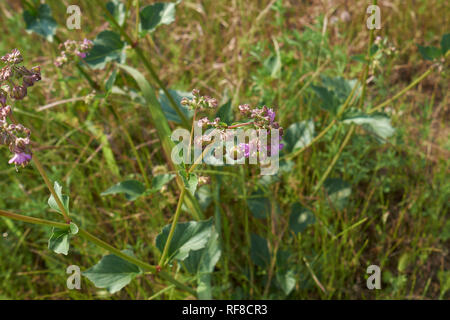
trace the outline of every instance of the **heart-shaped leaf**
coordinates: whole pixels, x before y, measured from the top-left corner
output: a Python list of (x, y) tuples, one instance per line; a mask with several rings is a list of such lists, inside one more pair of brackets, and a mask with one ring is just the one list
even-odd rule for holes
[[(206, 246), (211, 235), (213, 226), (212, 219), (201, 221), (194, 221), (183, 223), (178, 223), (175, 228), (173, 236), (168, 251), (169, 261), (173, 259), (181, 261), (186, 259), (191, 251), (203, 249)], [(162, 253), (170, 231), (171, 224), (165, 226), (160, 234), (156, 238), (156, 246)]]
[(171, 23), (175, 20), (175, 3), (165, 3), (162, 2), (149, 5), (142, 9), (140, 13), (140, 36), (142, 37), (149, 33), (154, 31), (158, 26), (163, 24), (167, 25)]
[[(82, 273), (85, 276), (91, 281), (92, 281), (97, 288), (105, 288), (112, 294), (120, 290), (127, 285), (138, 275), (142, 273), (141, 269), (137, 266), (113, 254), (111, 254), (103, 257), (98, 264)], [(129, 250), (122, 250), (123, 253), (133, 256), (133, 253)]]
[(439, 48), (430, 46), (425, 47), (420, 45), (418, 45), (418, 48), (420, 53), (425, 60), (429, 60), (431, 61), (436, 59), (440, 57), (442, 53), (442, 52)]
[(35, 12), (26, 9), (23, 13), (23, 17), (25, 21), (26, 27), (27, 32), (34, 32), (42, 36), (52, 43), (53, 37), (56, 32), (57, 24), (52, 16), (51, 12), (51, 8), (46, 4), (41, 4)]
[(354, 123), (363, 127), (367, 132), (375, 134), (375, 136), (379, 142), (385, 142), (385, 140), (393, 135), (396, 130), (392, 127), (390, 118), (384, 113), (378, 113), (368, 114), (358, 111), (352, 110), (349, 111), (343, 116), (342, 121), (344, 123)]
[(104, 69), (107, 62), (113, 61), (117, 61), (122, 63), (126, 60), (125, 51), (125, 42), (120, 39), (120, 35), (112, 31), (106, 30), (99, 33), (94, 41), (94, 45), (88, 55), (84, 60), (94, 69)]
[(312, 141), (314, 134), (314, 122), (311, 120), (307, 121), (303, 121), (295, 123), (289, 126), (285, 131), (283, 139), (284, 149), (283, 147), (283, 152), (291, 153), (308, 145)]
[(164, 185), (165, 185), (173, 179), (176, 175), (174, 174), (161, 174), (153, 177), (152, 182), (152, 191), (157, 192), (155, 191), (160, 191)]
[(113, 194), (124, 193), (127, 200), (131, 201), (135, 200), (145, 192), (145, 186), (140, 182), (136, 180), (127, 180), (122, 182), (121, 182), (111, 187), (105, 191), (100, 194), (103, 196)]
[(111, 14), (114, 18), (117, 23), (122, 27), (126, 19), (126, 10), (125, 6), (121, 1), (117, 0), (112, 0), (106, 4), (106, 7)]
[(48, 242), (48, 248), (58, 254), (62, 254), (67, 255), (69, 251), (70, 247), (70, 243), (69, 242), (71, 235), (74, 235), (78, 233), (78, 226), (71, 222), (69, 228), (63, 230), (61, 229), (53, 228), (51, 236)]

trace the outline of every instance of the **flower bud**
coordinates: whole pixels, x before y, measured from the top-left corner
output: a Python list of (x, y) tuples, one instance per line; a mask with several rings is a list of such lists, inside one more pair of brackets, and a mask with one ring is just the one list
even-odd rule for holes
[(26, 86), (15, 86), (12, 91), (12, 98), (14, 98), (16, 100), (21, 100), (26, 97), (27, 93), (27, 89)]
[(5, 107), (6, 106), (7, 94), (6, 92), (0, 89), (0, 103), (2, 107)]

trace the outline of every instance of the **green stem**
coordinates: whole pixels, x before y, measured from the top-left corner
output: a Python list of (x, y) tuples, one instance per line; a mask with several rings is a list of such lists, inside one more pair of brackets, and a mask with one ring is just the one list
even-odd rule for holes
[(352, 124), (344, 140), (339, 149), (338, 153), (335, 155), (330, 164), (327, 168), (325, 172), (316, 186), (314, 190), (313, 195), (318, 191), (330, 173), (343, 151), (345, 147), (348, 143), (355, 130), (356, 125)]
[[(196, 296), (196, 292), (191, 288), (181, 283), (172, 277), (168, 274), (162, 271), (158, 271), (157, 267), (151, 265), (136, 258), (123, 253), (123, 252), (91, 234), (83, 229), (79, 229), (78, 234), (82, 237), (100, 247), (123, 259), (140, 267), (143, 269), (159, 276), (164, 279), (170, 282), (179, 288), (188, 292)], [(54, 227), (62, 229), (66, 229), (69, 228), (69, 225), (57, 222), (36, 218), (17, 214), (2, 210), (0, 210), (0, 216), (16, 220), (34, 224)]]
[(47, 187), (48, 188), (57, 204), (58, 208), (60, 209), (61, 213), (66, 221), (67, 224), (70, 224), (71, 221), (65, 208), (56, 192), (47, 175), (45, 171), (36, 154), (33, 154), (33, 162), (41, 175)]
[(398, 93), (393, 97), (378, 105), (374, 107), (368, 111), (369, 114), (379, 110), (402, 96), (408, 91), (415, 86), (425, 78), (432, 73), (433, 69), (433, 66), (415, 80), (409, 85)]
[(174, 233), (180, 214), (182, 205), (186, 191), (186, 190), (187, 189), (183, 188), (180, 195), (177, 206), (176, 210), (169, 234), (165, 245), (163, 251), (162, 255), (159, 262), (159, 266), (164, 266), (165, 260), (167, 256), (168, 252)]
[(170, 103), (172, 107), (176, 112), (180, 118), (182, 122), (185, 127), (189, 127), (189, 122), (185, 115), (182, 111), (169, 92), (164, 84), (158, 76), (149, 60), (145, 56), (142, 50), (138, 45), (138, 41), (134, 42), (122, 26), (119, 25), (115, 19), (104, 5), (100, 0), (94, 0), (102, 9), (114, 25), (119, 31), (129, 45), (133, 48), (140, 59), (154, 80), (163, 91)]
[(62, 229), (66, 229), (69, 228), (69, 225), (64, 223), (56, 222), (48, 220), (31, 217), (18, 214), (9, 212), (8, 211), (0, 210), (0, 216), (11, 219), (25, 222), (40, 225), (42, 225), (54, 227)]

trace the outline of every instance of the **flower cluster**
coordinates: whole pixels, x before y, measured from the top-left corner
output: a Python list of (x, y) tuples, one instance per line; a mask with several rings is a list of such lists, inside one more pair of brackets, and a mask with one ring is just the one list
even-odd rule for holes
[[(195, 125), (199, 128), (206, 129), (205, 133), (199, 136), (194, 137), (194, 142), (195, 146), (200, 147), (204, 150), (214, 136), (220, 136), (221, 140), (225, 142), (234, 142), (237, 133), (237, 129), (241, 128), (246, 130), (250, 129), (254, 129), (254, 134), (249, 138), (248, 143), (241, 143), (227, 151), (229, 157), (235, 160), (244, 158), (256, 157), (265, 158), (260, 156), (270, 157), (279, 153), (283, 146), (280, 142), (283, 135), (283, 129), (275, 120), (276, 114), (274, 110), (264, 106), (261, 108), (252, 108), (247, 104), (238, 106), (242, 115), (250, 121), (229, 125), (223, 122), (217, 117), (211, 122), (208, 117), (204, 117), (197, 121)], [(203, 109), (213, 107), (217, 104), (217, 100), (209, 97), (202, 97), (197, 89), (193, 91), (194, 99), (191, 100), (184, 98), (182, 103), (191, 107)], [(278, 141), (272, 141), (272, 133), (276, 131), (278, 135)]]
[(196, 109), (208, 109), (206, 108), (214, 109), (217, 107), (218, 103), (216, 99), (208, 96), (201, 96), (199, 90), (195, 88), (192, 92), (193, 98), (191, 99), (185, 97), (181, 100), (181, 104), (188, 107), (193, 110)]
[(23, 167), (29, 163), (32, 157), (32, 154), (29, 146), (30, 142), (30, 130), (26, 128), (20, 124), (9, 124), (7, 120), (11, 112), (11, 107), (2, 104), (0, 108), (0, 145), (4, 145), (8, 147), (11, 152), (13, 153), (13, 157), (9, 160), (9, 164), (15, 164), (17, 168), (18, 165)]
[[(19, 64), (24, 60), (18, 49), (14, 49), (11, 53), (7, 54), (0, 59), (5, 65), (0, 71), (0, 145), (6, 145), (13, 154), (13, 156), (8, 163), (23, 167), (31, 161), (32, 157), (32, 153), (30, 147), (30, 130), (20, 124), (15, 124), (14, 121), (7, 121), (12, 119), (12, 110), (11, 106), (7, 104), (8, 97), (15, 100), (22, 100), (27, 94), (27, 88), (33, 86), (34, 83), (41, 80), (40, 67), (34, 67), (29, 70)], [(21, 79), (22, 83), (19, 84)]]
[(33, 86), (35, 82), (40, 81), (41, 79), (40, 67), (32, 67), (30, 70), (19, 64), (24, 60), (19, 50), (15, 49), (10, 53), (0, 58), (0, 59), (5, 65), (0, 70), (0, 101), (2, 105), (6, 104), (6, 100), (8, 96), (16, 100), (23, 100), (27, 95), (27, 88)]
[(78, 57), (82, 59), (86, 58), (88, 52), (93, 46), (93, 41), (86, 39), (82, 41), (68, 40), (58, 46), (61, 51), (60, 56), (56, 58), (55, 65), (59, 68), (72, 61), (75, 61), (75, 58)]
[[(284, 131), (282, 127), (275, 121), (276, 113), (273, 109), (264, 106), (261, 108), (252, 108), (247, 104), (239, 105), (239, 110), (243, 116), (252, 119), (249, 124), (253, 125), (255, 129), (264, 130), (267, 135), (267, 143), (264, 145), (259, 138), (255, 138), (249, 141), (249, 143), (242, 143), (239, 145), (241, 153), (247, 158), (261, 151), (265, 151), (268, 156), (276, 155), (283, 148), (283, 144), (279, 143), (282, 139)], [(278, 130), (279, 142), (272, 146), (271, 134), (273, 129)]]

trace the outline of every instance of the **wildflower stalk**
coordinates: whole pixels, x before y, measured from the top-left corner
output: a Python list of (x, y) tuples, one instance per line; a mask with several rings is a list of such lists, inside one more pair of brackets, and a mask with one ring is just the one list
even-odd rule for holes
[(402, 96), (408, 91), (415, 86), (434, 71), (433, 70), (434, 65), (431, 67), (419, 77), (415, 80), (409, 85), (398, 93), (393, 97), (378, 105), (369, 110), (368, 113), (373, 113), (379, 110)]
[[(196, 292), (191, 288), (178, 281), (168, 274), (162, 271), (158, 271), (157, 267), (149, 264), (136, 258), (126, 254), (86, 231), (80, 228), (78, 234), (85, 239), (115, 255), (129, 262), (134, 264), (147, 271), (156, 274), (163, 279), (168, 281), (177, 287), (190, 293), (196, 296)], [(69, 228), (69, 225), (53, 221), (31, 217), (9, 212), (8, 211), (0, 210), (0, 217), (9, 218), (14, 220), (21, 221), (33, 224), (42, 225), (64, 229)]]
[(33, 154), (33, 161), (36, 167), (43, 179), (47, 187), (51, 193), (57, 204), (59, 209), (60, 209), (61, 213), (66, 221), (67, 224), (70, 224), (71, 220), (65, 208), (55, 190), (46, 173), (41, 163), (36, 155), (37, 154)]
[(314, 190), (313, 195), (318, 191), (330, 173), (337, 161), (341, 155), (346, 145), (347, 145), (355, 130), (356, 126), (355, 124), (352, 124), (343, 141), (337, 153), (334, 157), (319, 181)]
[[(174, 233), (176, 226), (178, 222), (181, 211), (182, 204), (186, 193), (186, 189), (187, 188), (183, 187), (178, 201), (177, 206), (173, 220), (171, 226), (168, 237), (167, 239), (158, 265), (162, 267), (164, 266), (165, 262), (168, 252)], [(194, 162), (194, 164), (188, 169), (187, 176), (191, 173), (200, 162), (209, 146), (202, 152), (202, 153)], [(190, 148), (191, 142), (193, 138), (193, 129), (195, 125), (195, 119), (196, 111), (195, 109), (193, 120), (191, 132), (190, 136), (189, 149), (189, 156), (190, 154)]]
[[(45, 171), (43, 167), (36, 154), (33, 154), (33, 161), (36, 167), (43, 179), (46, 185), (56, 202), (58, 207), (60, 210), (67, 224), (70, 224), (71, 220), (65, 208), (56, 192)], [(15, 118), (13, 114), (10, 114), (10, 118), (13, 123), (17, 125), (17, 121)]]
[(149, 60), (145, 56), (142, 50), (138, 45), (138, 41), (133, 41), (122, 26), (120, 26), (113, 16), (100, 0), (94, 0), (102, 9), (107, 16), (114, 25), (119, 31), (126, 41), (134, 50), (150, 74), (154, 80), (163, 91), (170, 103), (172, 107), (176, 112), (180, 118), (184, 126), (187, 127), (189, 126), (189, 122), (185, 115), (181, 110), (178, 105), (168, 91), (166, 87), (158, 76)]
[(168, 252), (174, 233), (180, 214), (182, 205), (186, 191), (186, 190), (187, 189), (183, 188), (180, 195), (177, 206), (176, 210), (169, 234), (164, 247), (163, 252), (158, 265), (162, 267), (164, 266), (166, 257), (167, 257)]

